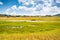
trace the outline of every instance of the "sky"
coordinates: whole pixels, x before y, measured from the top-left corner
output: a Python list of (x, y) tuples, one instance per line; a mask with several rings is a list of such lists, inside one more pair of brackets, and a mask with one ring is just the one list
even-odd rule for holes
[(15, 15), (26, 15), (33, 16), (37, 15), (41, 16), (50, 15), (60, 14), (60, 0), (0, 0), (0, 14)]

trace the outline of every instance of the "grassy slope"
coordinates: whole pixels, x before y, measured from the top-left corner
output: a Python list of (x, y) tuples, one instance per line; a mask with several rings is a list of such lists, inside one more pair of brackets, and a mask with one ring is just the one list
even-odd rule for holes
[(34, 23), (30, 22), (14, 22), (4, 21), (0, 21), (0, 40), (60, 40), (60, 22), (32, 22)]

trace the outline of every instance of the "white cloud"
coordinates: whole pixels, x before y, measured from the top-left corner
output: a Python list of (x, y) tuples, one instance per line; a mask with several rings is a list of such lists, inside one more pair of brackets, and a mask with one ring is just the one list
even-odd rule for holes
[(0, 2), (0, 5), (3, 5), (3, 2)]
[[(43, 3), (45, 4), (41, 4), (36, 5), (36, 7), (31, 6), (33, 7), (27, 7), (24, 5), (29, 5), (30, 3), (34, 5), (35, 5), (35, 1), (34, 3), (35, 0), (29, 0), (27, 3), (27, 0), (17, 0), (20, 2), (26, 3), (22, 6), (17, 7), (16, 5), (15, 5), (10, 8), (9, 8), (4, 12), (5, 14), (14, 15), (39, 15), (43, 16), (48, 15), (54, 15), (59, 13), (60, 15), (60, 8), (59, 8), (56, 6), (53, 7), (51, 6), (52, 2), (51, 1), (53, 0), (49, 0), (51, 2), (49, 3), (48, 4), (48, 0), (46, 2)], [(47, 6), (45, 7), (44, 5), (45, 5)]]
[(17, 8), (17, 6), (15, 5), (11, 7), (11, 9), (16, 10)]
[(60, 3), (60, 0), (56, 0), (57, 3)]
[(31, 1), (31, 4), (34, 4), (34, 1)]
[(25, 4), (25, 6), (28, 5), (32, 4), (33, 6), (31, 7), (34, 7), (35, 3), (34, 1), (36, 0), (18, 0), (19, 3), (22, 2), (24, 6)]
[(18, 0), (19, 4), (21, 2), (23, 2), (23, 3), (27, 1), (25, 0)]
[[(38, 7), (32, 8), (33, 7), (29, 8), (24, 6), (19, 6), (18, 9), (15, 5), (5, 11), (4, 13), (10, 15), (30, 15), (28, 16), (32, 15), (35, 16), (33, 15), (38, 15), (43, 16), (47, 15), (51, 14), (49, 15), (54, 15), (58, 13), (60, 13), (59, 9), (60, 10), (59, 8), (55, 6), (56, 7), (43, 7), (43, 10), (39, 11), (36, 11), (36, 8)], [(15, 7), (14, 8), (14, 6), (15, 6)]]
[(29, 3), (27, 2), (23, 3), (26, 5), (29, 5)]
[(54, 15), (59, 13), (60, 15), (60, 8), (56, 7), (58, 6), (53, 6), (55, 7), (52, 7), (49, 13), (52, 13), (50, 14)]

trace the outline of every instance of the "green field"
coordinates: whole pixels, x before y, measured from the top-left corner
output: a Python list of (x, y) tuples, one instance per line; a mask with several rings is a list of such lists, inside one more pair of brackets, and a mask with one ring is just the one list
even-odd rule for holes
[[(60, 40), (60, 17), (57, 17), (57, 16), (56, 17), (0, 17), (0, 40)], [(24, 21), (21, 21), (21, 20), (24, 20)], [(36, 20), (37, 22), (35, 22)], [(28, 21), (28, 20), (30, 20)], [(26, 20), (26, 21), (25, 21)], [(29, 21), (30, 21), (30, 22)], [(33, 21), (34, 21), (34, 22)]]
[(49, 17), (45, 16), (47, 17), (0, 17), (0, 20), (26, 20), (37, 21), (60, 21), (60, 17), (58, 16)]
[(6, 21), (4, 20), (5, 21), (0, 20), (0, 40), (60, 40), (60, 21), (48, 22), (50, 21), (44, 22), (28, 22), (24, 21), (20, 22), (22, 21), (16, 22), (12, 21), (14, 22), (10, 21)]

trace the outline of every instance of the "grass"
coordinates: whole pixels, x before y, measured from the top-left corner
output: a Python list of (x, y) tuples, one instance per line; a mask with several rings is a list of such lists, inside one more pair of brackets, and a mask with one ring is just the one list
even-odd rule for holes
[(35, 20), (40, 21), (60, 21), (60, 17), (54, 16), (56, 17), (52, 16), (54, 17), (0, 17), (0, 20), (28, 20), (37, 21)]
[(56, 29), (60, 28), (59, 25), (60, 27), (60, 22), (32, 22), (34, 23), (30, 22), (14, 22), (4, 21), (0, 21), (0, 26), (1, 30), (0, 28), (0, 33), (5, 33), (3, 32), (8, 33), (19, 33), (17, 32), (22, 33), (29, 33), (38, 32), (42, 32), (46, 31), (53, 30), (56, 28)]
[(4, 21), (0, 20), (0, 40), (60, 40), (60, 22), (59, 21), (53, 22), (18, 22)]
[[(60, 17), (8, 17), (10, 18), (6, 17), (0, 17), (0, 40), (60, 40)], [(44, 21), (42, 22), (30, 22), (22, 21), (18, 21), (19, 20), (25, 20), (38, 21)], [(17, 23), (16, 21), (9, 21), (10, 20), (17, 20)], [(45, 21), (47, 22), (44, 22)], [(8, 20), (8, 21), (7, 21), (7, 20)]]
[(59, 34), (58, 30), (54, 30), (52, 31), (47, 32), (35, 33), (30, 33), (26, 34), (28, 33), (24, 34), (17, 33), (15, 34), (0, 34), (0, 38), (2, 38), (0, 40), (60, 40), (60, 32)]

